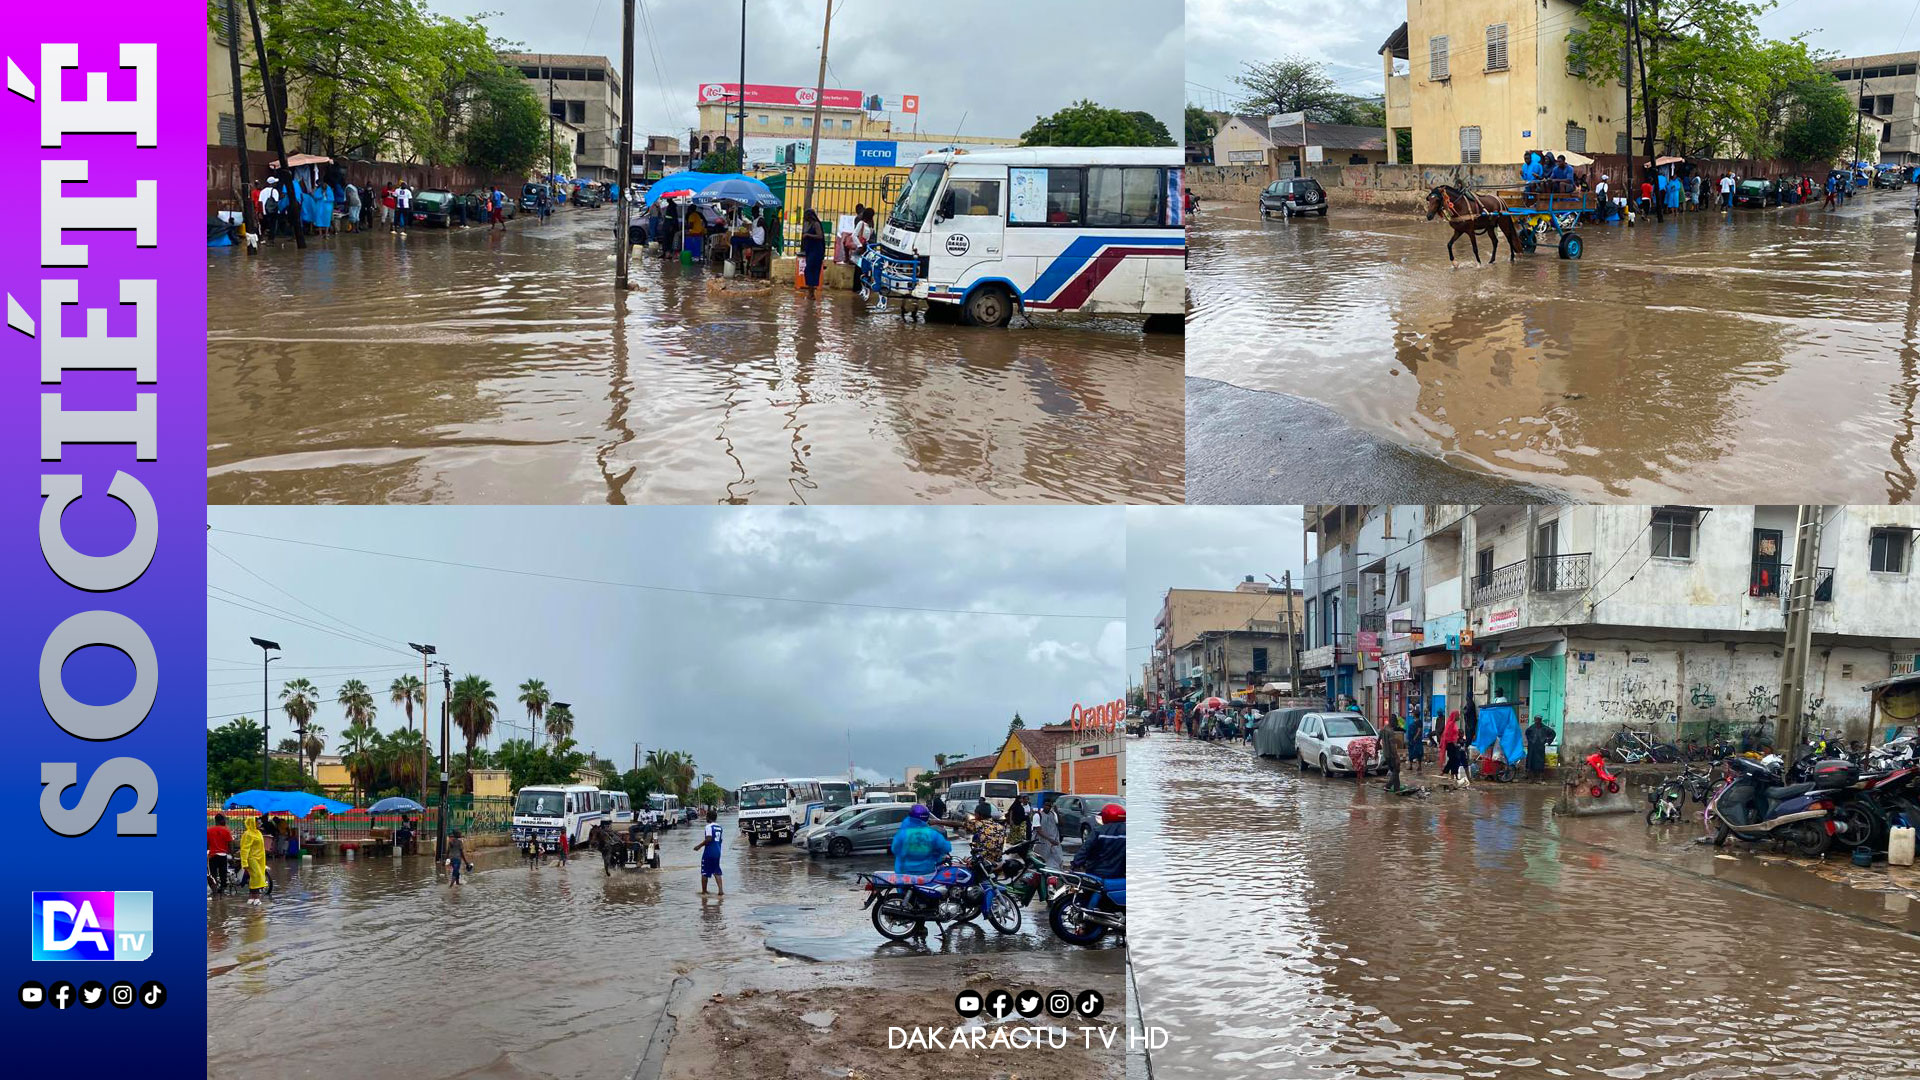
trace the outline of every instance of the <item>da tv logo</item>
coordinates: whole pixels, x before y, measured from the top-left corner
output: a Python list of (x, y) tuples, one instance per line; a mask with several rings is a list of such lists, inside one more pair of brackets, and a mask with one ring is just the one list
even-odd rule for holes
[(32, 893), (33, 960), (38, 961), (138, 961), (148, 959), (153, 949), (153, 893), (142, 891), (89, 891), (37, 892)]

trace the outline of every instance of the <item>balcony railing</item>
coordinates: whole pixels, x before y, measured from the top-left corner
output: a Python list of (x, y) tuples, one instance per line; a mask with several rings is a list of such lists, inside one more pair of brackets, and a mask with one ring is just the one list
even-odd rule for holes
[(1357, 629), (1362, 632), (1384, 633), (1386, 613), (1383, 608), (1365, 612), (1360, 615)]
[[(1816, 603), (1832, 602), (1834, 567), (1817, 567), (1814, 577), (1814, 594), (1813, 598)], [(1787, 604), (1790, 584), (1792, 580), (1792, 569), (1790, 565), (1782, 563), (1779, 569), (1779, 575), (1775, 586), (1783, 607)], [(1757, 590), (1753, 595), (1772, 595), (1773, 593)]]
[(1523, 561), (1497, 568), (1484, 575), (1476, 575), (1472, 580), (1472, 603), (1477, 606), (1494, 602), (1505, 598), (1519, 595), (1525, 591), (1527, 584), (1527, 564)]
[(1532, 589), (1539, 592), (1558, 592), (1585, 589), (1590, 585), (1591, 552), (1534, 557)]

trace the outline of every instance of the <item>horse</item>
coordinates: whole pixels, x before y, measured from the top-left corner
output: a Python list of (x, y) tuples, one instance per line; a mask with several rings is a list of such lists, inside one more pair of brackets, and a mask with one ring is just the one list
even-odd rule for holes
[(1508, 238), (1510, 262), (1514, 260), (1519, 243), (1511, 218), (1503, 213), (1503, 203), (1496, 197), (1488, 194), (1470, 195), (1458, 187), (1443, 185), (1431, 189), (1426, 200), (1427, 220), (1431, 220), (1444, 210), (1453, 231), (1447, 246), (1450, 264), (1454, 261), (1453, 245), (1461, 234), (1467, 235), (1478, 265), (1477, 232), (1487, 232), (1492, 245), (1489, 263), (1497, 262), (1498, 238), (1502, 233)]
[(646, 844), (648, 838), (642, 835), (635, 835), (630, 838), (622, 836), (605, 822), (594, 824), (588, 833), (588, 844), (600, 853), (603, 861), (603, 872), (610, 877), (613, 867), (626, 867), (629, 847), (633, 848), (634, 859), (637, 864), (646, 858)]

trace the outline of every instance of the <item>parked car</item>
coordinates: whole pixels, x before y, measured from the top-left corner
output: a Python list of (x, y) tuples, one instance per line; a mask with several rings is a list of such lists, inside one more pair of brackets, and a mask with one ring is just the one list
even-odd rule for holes
[(1284, 217), (1312, 213), (1325, 217), (1327, 211), (1327, 196), (1316, 180), (1309, 178), (1290, 178), (1273, 183), (1263, 190), (1259, 198), (1260, 213), (1264, 219), (1277, 212)]
[[(1312, 767), (1329, 776), (1342, 772), (1351, 774), (1354, 770), (1347, 747), (1356, 738), (1377, 736), (1376, 730), (1366, 717), (1353, 712), (1312, 712), (1301, 718), (1296, 736), (1296, 751), (1299, 768), (1303, 772)], [(1385, 771), (1384, 763), (1370, 765), (1369, 771)]]
[(1739, 182), (1735, 189), (1734, 200), (1736, 206), (1743, 207), (1763, 208), (1780, 204), (1778, 191), (1773, 181), (1761, 179), (1747, 179)]
[(441, 189), (429, 189), (418, 192), (413, 199), (411, 209), (414, 222), (423, 225), (449, 226), (454, 219), (455, 194), (449, 190)]
[(1898, 189), (1906, 183), (1904, 170), (1896, 166), (1887, 166), (1876, 171), (1871, 185), (1876, 188)]
[(545, 190), (545, 185), (534, 183), (525, 183), (519, 201), (519, 208), (528, 211), (537, 211), (540, 197)]
[(1058, 800), (1057, 809), (1062, 839), (1078, 836), (1083, 843), (1098, 826), (1100, 810), (1109, 804), (1116, 804), (1125, 807), (1124, 797), (1101, 795), (1064, 795)]
[(835, 857), (888, 852), (893, 838), (912, 807), (901, 803), (852, 806), (816, 828), (807, 838), (806, 848), (810, 856), (822, 854)]
[(1255, 733), (1254, 744), (1258, 756), (1280, 759), (1290, 758), (1296, 756), (1296, 737), (1301, 719), (1315, 710), (1305, 707), (1275, 709), (1268, 713)]
[(574, 189), (570, 200), (576, 207), (588, 209), (600, 207), (604, 203), (606, 196), (605, 188), (596, 184), (589, 184)]
[(829, 814), (819, 822), (805, 826), (795, 832), (792, 843), (803, 850), (808, 849), (808, 839), (823, 828), (843, 822), (866, 809), (864, 805), (854, 805)]

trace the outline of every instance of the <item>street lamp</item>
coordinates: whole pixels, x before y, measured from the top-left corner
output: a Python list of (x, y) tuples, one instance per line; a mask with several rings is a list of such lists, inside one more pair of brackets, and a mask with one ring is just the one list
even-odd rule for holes
[(427, 708), (429, 695), (430, 675), (429, 666), (431, 657), (437, 653), (437, 648), (430, 644), (409, 643), (409, 647), (423, 656), (423, 674), (421, 686), (421, 719), (423, 736), (420, 753), (420, 801), (424, 804), (426, 796), (426, 779), (428, 760), (427, 740), (425, 735), (428, 718)]
[(263, 697), (262, 718), (263, 740), (263, 790), (271, 790), (270, 777), (270, 755), (271, 743), (268, 734), (269, 721), (268, 716), (269, 699), (268, 688), (268, 672), (270, 663), (279, 657), (267, 655), (271, 651), (277, 651), (281, 648), (278, 643), (269, 641), (258, 637), (250, 637), (251, 642), (262, 649), (263, 657)]

